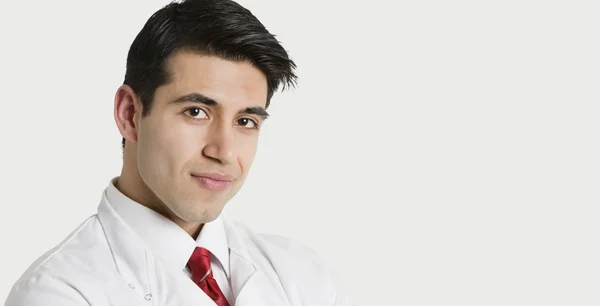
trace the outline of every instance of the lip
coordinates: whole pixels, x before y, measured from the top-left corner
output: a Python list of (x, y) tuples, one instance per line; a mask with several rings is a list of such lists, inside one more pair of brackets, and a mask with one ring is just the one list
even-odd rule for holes
[(208, 190), (215, 191), (221, 191), (227, 188), (234, 179), (233, 176), (216, 173), (192, 173), (191, 176), (200, 186)]
[(226, 181), (230, 182), (234, 180), (234, 177), (230, 175), (223, 174), (217, 173), (192, 173), (190, 174), (194, 177), (201, 177), (208, 178), (213, 180), (222, 181)]

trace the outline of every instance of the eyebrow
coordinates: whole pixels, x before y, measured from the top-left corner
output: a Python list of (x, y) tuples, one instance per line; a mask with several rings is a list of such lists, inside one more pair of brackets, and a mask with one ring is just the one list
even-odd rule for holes
[(178, 103), (189, 102), (200, 103), (204, 104), (208, 106), (218, 106), (218, 104), (215, 100), (204, 95), (199, 93), (192, 93), (180, 97), (172, 101), (172, 103)]
[(266, 119), (270, 116), (269, 115), (263, 107), (246, 107), (241, 113), (258, 115), (259, 116), (263, 118), (261, 119)]
[[(186, 103), (184, 102), (200, 103), (209, 106), (220, 107), (220, 104), (215, 101), (215, 100), (200, 93), (192, 93), (190, 94), (184, 95), (172, 101), (172, 103)], [(246, 107), (238, 113), (258, 115), (264, 119), (268, 119), (269, 115), (264, 107), (256, 106), (252, 107)]]

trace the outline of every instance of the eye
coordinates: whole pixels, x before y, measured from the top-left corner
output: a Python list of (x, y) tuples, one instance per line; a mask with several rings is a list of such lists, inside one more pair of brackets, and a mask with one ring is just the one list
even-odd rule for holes
[(250, 129), (254, 129), (258, 128), (258, 125), (255, 120), (248, 118), (241, 118), (237, 120), (237, 124), (243, 127)]
[(207, 114), (206, 113), (203, 109), (197, 107), (193, 107), (186, 110), (186, 114), (194, 119), (202, 119), (207, 118)]

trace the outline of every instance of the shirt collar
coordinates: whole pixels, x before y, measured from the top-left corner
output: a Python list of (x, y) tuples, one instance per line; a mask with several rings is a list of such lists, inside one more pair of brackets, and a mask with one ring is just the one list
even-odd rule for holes
[(221, 264), (227, 276), (230, 277), (228, 243), (222, 216), (209, 223), (205, 223), (198, 237), (195, 241), (192, 237), (175, 223), (153, 210), (142, 205), (127, 197), (115, 187), (116, 177), (111, 180), (106, 190), (107, 201), (128, 226), (139, 236), (148, 247), (152, 253), (156, 254), (163, 262), (171, 267), (180, 271), (184, 270), (187, 263), (196, 246), (207, 248)]

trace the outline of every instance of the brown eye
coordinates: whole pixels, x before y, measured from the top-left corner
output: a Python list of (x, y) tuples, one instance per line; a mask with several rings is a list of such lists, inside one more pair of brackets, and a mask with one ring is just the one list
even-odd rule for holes
[(251, 128), (249, 129), (257, 128), (258, 125), (257, 124), (254, 120), (247, 118), (242, 118), (237, 120), (237, 124), (246, 128)]
[(207, 117), (207, 115), (205, 111), (200, 108), (194, 107), (186, 110), (187, 115), (195, 119), (202, 119)]

